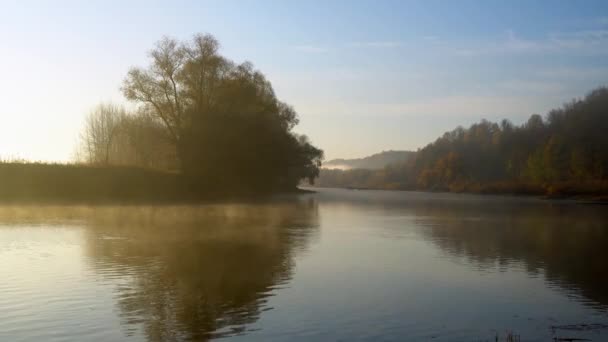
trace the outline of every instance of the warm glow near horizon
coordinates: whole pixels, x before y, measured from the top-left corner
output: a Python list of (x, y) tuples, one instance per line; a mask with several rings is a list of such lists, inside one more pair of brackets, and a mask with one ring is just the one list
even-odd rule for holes
[(237, 61), (249, 60), (269, 78), (280, 99), (294, 106), (302, 120), (296, 131), (307, 134), (316, 145), (325, 150), (326, 159), (361, 157), (385, 150), (417, 149), (458, 125), (466, 126), (481, 119), (498, 120), (506, 118), (520, 124), (532, 113), (543, 114), (574, 97), (580, 97), (595, 87), (608, 84), (608, 5), (599, 1), (594, 7), (572, 4), (478, 4), (462, 3), (392, 2), (382, 7), (369, 2), (327, 4), (322, 1), (304, 3), (246, 3), (234, 1), (211, 1), (155, 4), (110, 2), (68, 2), (59, 6), (49, 2), (27, 2), (3, 4), (0, 14), (0, 54), (1, 94), (0, 158), (67, 162), (73, 154), (85, 115), (99, 102), (125, 103), (119, 89), (129, 67), (146, 64), (146, 52), (164, 35), (185, 39), (198, 32), (210, 32), (221, 41), (223, 54)]

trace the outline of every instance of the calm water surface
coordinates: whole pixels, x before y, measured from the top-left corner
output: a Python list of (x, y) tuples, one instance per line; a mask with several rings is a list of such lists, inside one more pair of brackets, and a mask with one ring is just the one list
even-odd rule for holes
[(231, 340), (300, 340), (493, 341), (496, 334), (504, 336), (508, 330), (520, 335), (523, 341), (550, 341), (554, 337), (584, 338), (608, 342), (608, 269), (608, 206), (516, 198), (422, 193), (338, 190), (326, 189), (314, 194), (282, 197), (262, 203), (241, 203), (188, 206), (0, 206), (0, 341), (159, 341), (204, 340), (221, 337)]

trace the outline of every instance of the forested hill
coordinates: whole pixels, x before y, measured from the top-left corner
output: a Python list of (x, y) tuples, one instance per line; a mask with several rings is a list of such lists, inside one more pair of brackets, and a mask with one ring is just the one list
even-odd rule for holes
[(391, 150), (385, 151), (362, 158), (352, 159), (334, 159), (323, 163), (323, 167), (329, 169), (381, 169), (390, 164), (407, 161), (415, 152), (409, 151), (396, 151)]
[(364, 188), (433, 190), (458, 192), (519, 193), (558, 195), (608, 195), (608, 88), (602, 87), (589, 93), (585, 98), (573, 100), (560, 108), (549, 111), (544, 117), (534, 113), (523, 125), (515, 125), (507, 120), (496, 123), (483, 120), (467, 128), (459, 127), (445, 134), (418, 151), (415, 156), (403, 163), (390, 165), (380, 170), (322, 170), (318, 186), (330, 186)]

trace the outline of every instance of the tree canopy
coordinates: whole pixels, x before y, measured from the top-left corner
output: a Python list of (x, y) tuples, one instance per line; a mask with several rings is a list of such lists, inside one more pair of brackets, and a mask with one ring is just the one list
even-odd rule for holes
[[(198, 34), (188, 41), (180, 41), (169, 38), (162, 38), (149, 53), (150, 63), (144, 67), (134, 67), (129, 70), (121, 88), (125, 97), (138, 105), (139, 120), (130, 120), (131, 132), (149, 132), (149, 130), (136, 129), (137, 123), (145, 123), (147, 128), (160, 126), (165, 132), (165, 138), (175, 150), (177, 168), (191, 189), (222, 191), (269, 191), (293, 188), (303, 179), (313, 180), (318, 174), (323, 152), (311, 144), (307, 137), (293, 132), (293, 128), (298, 124), (298, 115), (292, 107), (278, 100), (269, 80), (249, 62), (235, 63), (219, 53), (219, 43), (213, 36)], [(111, 157), (106, 155), (105, 162), (112, 161)], [(131, 139), (133, 147), (139, 140)]]

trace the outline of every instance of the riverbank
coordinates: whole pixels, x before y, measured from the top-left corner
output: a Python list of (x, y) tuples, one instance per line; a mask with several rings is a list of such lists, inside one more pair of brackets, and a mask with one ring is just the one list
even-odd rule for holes
[(0, 202), (6, 203), (17, 202), (114, 202), (160, 203), (165, 202), (195, 202), (215, 200), (227, 200), (264, 197), (278, 193), (291, 193), (305, 191), (296, 188), (262, 193), (244, 190), (227, 193), (218, 189), (203, 191), (187, 183), (179, 173), (132, 167), (106, 166), (108, 167), (69, 164), (21, 163), (0, 163)]
[(81, 165), (30, 163), (0, 163), (0, 201), (6, 202), (43, 201), (103, 201), (120, 199), (125, 200), (142, 200), (159, 201), (165, 199), (176, 199), (181, 191), (178, 174), (137, 168), (119, 167), (97, 167)]
[(444, 190), (449, 192), (460, 193), (488, 194), (499, 195), (533, 196), (551, 199), (573, 199), (601, 201), (608, 200), (608, 181), (587, 181), (583, 182), (571, 181), (565, 181), (541, 184), (526, 182), (515, 182), (503, 181), (501, 182), (455, 184)]
[(608, 181), (596, 181), (592, 182), (560, 182), (542, 185), (522, 182), (500, 182), (484, 183), (461, 183), (455, 184), (449, 187), (438, 187), (427, 189), (410, 186), (394, 185), (386, 187), (368, 187), (346, 186), (342, 187), (320, 186), (317, 188), (340, 188), (350, 190), (375, 190), (398, 191), (412, 191), (436, 193), (459, 193), (483, 195), (499, 195), (516, 196), (535, 197), (549, 199), (555, 199), (574, 200), (592, 203), (608, 203)]

